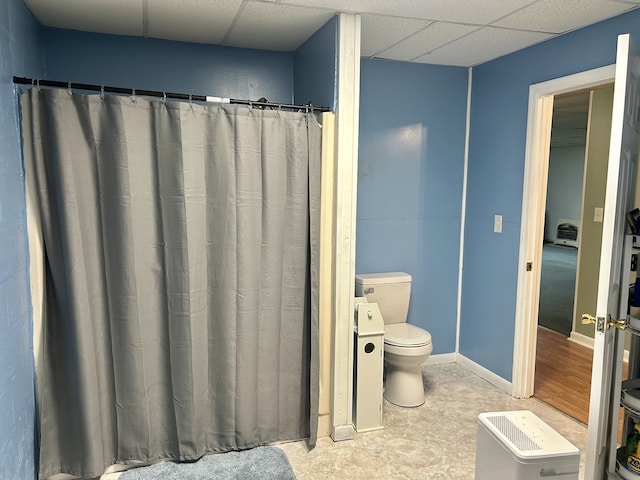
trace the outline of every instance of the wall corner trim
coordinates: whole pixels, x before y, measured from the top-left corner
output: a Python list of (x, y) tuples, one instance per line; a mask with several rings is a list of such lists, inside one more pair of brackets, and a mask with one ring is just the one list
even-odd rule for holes
[(340, 13), (338, 19), (338, 46), (336, 130), (335, 208), (336, 212), (334, 245), (335, 257), (334, 308), (333, 312), (334, 330), (332, 364), (332, 395), (331, 410), (334, 439), (354, 438), (345, 433), (345, 425), (352, 429), (353, 377), (353, 349), (355, 270), (355, 250), (359, 119), (361, 15)]

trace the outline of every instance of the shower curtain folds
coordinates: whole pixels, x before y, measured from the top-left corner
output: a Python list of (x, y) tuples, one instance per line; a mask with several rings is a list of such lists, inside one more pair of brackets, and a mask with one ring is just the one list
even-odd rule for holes
[(56, 89), (33, 88), (21, 94), (27, 183), (35, 185), (44, 247), (42, 320), (34, 319), (42, 340), (36, 343), (37, 390), (40, 434), (40, 478), (62, 473), (85, 477), (100, 476), (109, 465), (147, 463), (167, 459), (192, 460), (208, 453), (242, 449), (280, 441), (307, 438), (314, 444), (317, 424), (317, 289), (320, 128), (314, 116), (301, 113), (200, 105), (122, 96), (83, 95)]

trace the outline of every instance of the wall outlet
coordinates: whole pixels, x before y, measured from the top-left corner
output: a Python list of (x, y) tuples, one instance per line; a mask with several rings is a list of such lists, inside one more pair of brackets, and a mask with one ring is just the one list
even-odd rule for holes
[(502, 215), (495, 215), (494, 218), (494, 232), (497, 233), (502, 233)]
[(597, 222), (602, 223), (603, 221), (603, 207), (595, 207), (594, 210), (594, 222)]

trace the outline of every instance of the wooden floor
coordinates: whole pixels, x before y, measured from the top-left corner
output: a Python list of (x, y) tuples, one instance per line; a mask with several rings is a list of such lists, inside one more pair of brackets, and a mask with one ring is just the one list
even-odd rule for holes
[(563, 335), (539, 326), (538, 332), (534, 392), (534, 396), (587, 425), (589, 407), (591, 372), (593, 354), (592, 350), (569, 340)]
[[(588, 424), (590, 389), (593, 353), (591, 349), (570, 341), (564, 335), (538, 326), (534, 396), (544, 402), (552, 406), (583, 423)], [(627, 366), (626, 361), (623, 367), (623, 378), (627, 377)]]

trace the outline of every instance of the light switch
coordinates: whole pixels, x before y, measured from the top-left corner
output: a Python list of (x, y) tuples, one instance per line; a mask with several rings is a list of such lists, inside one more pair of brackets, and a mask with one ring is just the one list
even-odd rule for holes
[(594, 222), (603, 222), (603, 207), (595, 207), (594, 210)]
[(502, 215), (495, 215), (494, 218), (494, 232), (497, 233), (502, 233)]

